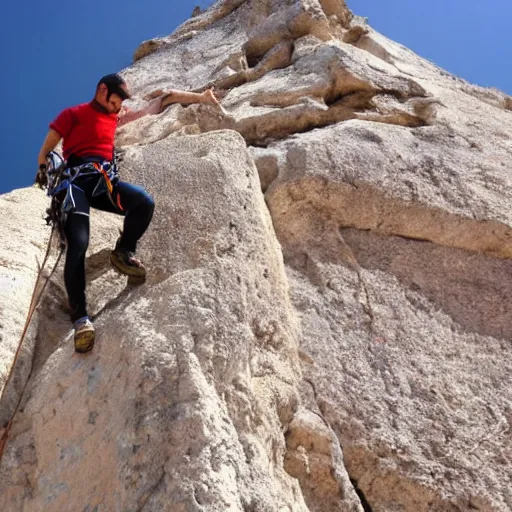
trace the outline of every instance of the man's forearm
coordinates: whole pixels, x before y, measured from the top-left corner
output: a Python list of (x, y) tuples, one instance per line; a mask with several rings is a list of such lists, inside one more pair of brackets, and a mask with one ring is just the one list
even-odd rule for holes
[(137, 111), (133, 111), (124, 107), (119, 117), (118, 126), (121, 126), (136, 120), (147, 115), (154, 115), (160, 112), (161, 108), (161, 98), (157, 98), (151, 101), (150, 101), (148, 105), (140, 110)]
[(47, 154), (53, 150), (57, 145), (62, 137), (54, 129), (50, 129), (41, 147), (38, 157), (38, 165), (46, 164), (46, 158)]
[(206, 102), (204, 95), (200, 93), (189, 92), (185, 91), (171, 90), (166, 93), (164, 101), (170, 103), (192, 104), (195, 103), (202, 103)]
[(212, 90), (207, 90), (201, 93), (197, 93), (178, 90), (168, 90), (163, 96), (161, 106), (162, 110), (172, 104), (182, 104), (205, 103), (220, 105)]
[(221, 107), (212, 90), (207, 90), (201, 93), (197, 93), (178, 90), (171, 90), (164, 92), (159, 90), (145, 97), (148, 99), (153, 96), (153, 98), (147, 106), (142, 109), (137, 111), (133, 111), (124, 108), (119, 116), (118, 127), (147, 115), (155, 115), (160, 113), (168, 106), (172, 104), (183, 104), (206, 103), (212, 104)]

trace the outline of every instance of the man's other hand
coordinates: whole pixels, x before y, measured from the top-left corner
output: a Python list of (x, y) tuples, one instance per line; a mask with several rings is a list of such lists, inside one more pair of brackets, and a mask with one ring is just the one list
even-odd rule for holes
[(39, 167), (38, 171), (35, 177), (34, 182), (39, 188), (42, 188), (46, 186), (48, 182), (46, 171), (47, 167), (46, 164), (40, 164)]

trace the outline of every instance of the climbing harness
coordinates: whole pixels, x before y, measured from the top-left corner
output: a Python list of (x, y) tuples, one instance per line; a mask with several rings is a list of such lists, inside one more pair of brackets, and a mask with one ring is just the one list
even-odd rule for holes
[(100, 162), (87, 162), (74, 167), (67, 166), (60, 156), (52, 151), (48, 156), (48, 164), (47, 168), (48, 184), (47, 195), (52, 198), (52, 203), (48, 213), (47, 224), (56, 222), (62, 230), (67, 215), (74, 212), (81, 213), (77, 198), (80, 188), (75, 182), (79, 177), (96, 176), (100, 177), (91, 196), (96, 197), (106, 193), (113, 206), (121, 212), (124, 212), (116, 186), (119, 180), (117, 168), (117, 159), (115, 155), (112, 161), (105, 160)]

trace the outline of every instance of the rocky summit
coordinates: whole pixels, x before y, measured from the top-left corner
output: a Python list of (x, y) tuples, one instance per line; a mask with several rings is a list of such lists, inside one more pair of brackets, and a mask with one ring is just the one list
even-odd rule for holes
[(154, 512), (451, 512), (512, 510), (512, 172), (512, 99), (498, 90), (470, 85), (377, 33), (340, 0), (220, 0), (204, 12), (200, 9), (170, 36), (144, 42), (135, 52), (133, 64), (122, 72), (134, 95), (133, 108), (171, 88), (201, 91), (214, 86), (223, 106), (167, 104), (159, 115), (146, 117), (118, 129), (117, 146), (122, 152), (122, 179), (145, 186), (156, 200), (155, 217), (137, 252), (150, 270), (146, 283), (136, 287), (110, 269), (109, 254), (122, 223), (120, 217), (94, 212), (87, 264), (88, 298), (99, 337), (92, 354), (75, 354), (60, 261), (51, 275), (59, 250), (55, 241), (42, 275), (49, 280), (13, 367), (13, 363), (50, 233), (43, 220), (48, 198), (37, 188), (19, 189), (0, 197), (4, 221), (0, 227), (0, 434), (0, 511)]

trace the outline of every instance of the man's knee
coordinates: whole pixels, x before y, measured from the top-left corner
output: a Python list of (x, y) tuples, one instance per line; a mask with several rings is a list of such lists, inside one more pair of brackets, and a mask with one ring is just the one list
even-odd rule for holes
[(149, 213), (153, 212), (155, 205), (155, 203), (151, 195), (143, 188), (139, 186), (126, 183), (127, 182), (119, 182), (119, 191), (121, 202), (128, 213), (131, 210), (136, 209), (140, 211), (143, 210)]
[(139, 188), (139, 198), (138, 207), (142, 209), (149, 214), (152, 214), (155, 207), (155, 203), (153, 198), (144, 188)]

